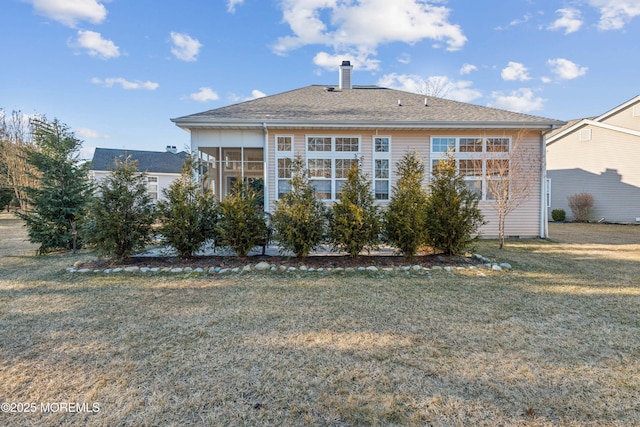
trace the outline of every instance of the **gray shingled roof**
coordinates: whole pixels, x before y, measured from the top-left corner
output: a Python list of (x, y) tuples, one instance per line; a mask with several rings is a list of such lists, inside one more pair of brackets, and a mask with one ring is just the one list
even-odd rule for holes
[(421, 127), (432, 125), (444, 126), (448, 125), (455, 126), (471, 125), (476, 126), (509, 124), (547, 127), (564, 125), (562, 121), (471, 104), (375, 86), (355, 86), (351, 89), (341, 90), (335, 86), (312, 85), (303, 88), (186, 116), (172, 119), (178, 126), (187, 127), (212, 125), (216, 126), (266, 123), (268, 125), (304, 124), (308, 125), (333, 123), (346, 125), (373, 126), (408, 126), (415, 125)]
[(131, 160), (138, 160), (138, 170), (150, 173), (181, 173), (182, 167), (188, 153), (182, 152), (178, 153), (135, 150), (96, 148), (94, 154), (92, 161), (91, 170), (109, 171), (114, 168), (116, 158), (123, 161), (127, 156), (131, 156)]

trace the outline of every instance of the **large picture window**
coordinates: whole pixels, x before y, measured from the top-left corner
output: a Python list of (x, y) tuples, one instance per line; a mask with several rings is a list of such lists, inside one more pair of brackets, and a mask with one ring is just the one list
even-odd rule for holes
[(324, 136), (308, 136), (306, 142), (306, 149), (307, 167), (311, 184), (315, 189), (317, 198), (325, 200), (337, 200), (342, 186), (346, 180), (347, 173), (359, 157), (361, 149), (359, 137), (351, 136), (338, 136), (334, 137)]
[(484, 200), (490, 200), (495, 198), (496, 191), (505, 191), (508, 195), (509, 155), (511, 148), (511, 137), (433, 137), (431, 141), (431, 172), (438, 163), (446, 158), (448, 152), (454, 152), (459, 174), (463, 177), (468, 188), (474, 191)]

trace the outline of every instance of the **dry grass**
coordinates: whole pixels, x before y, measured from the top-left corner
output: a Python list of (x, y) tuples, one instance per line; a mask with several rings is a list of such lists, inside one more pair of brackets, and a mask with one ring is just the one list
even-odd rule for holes
[[(567, 243), (540, 241), (508, 241), (505, 251), (497, 251), (495, 242), (481, 242), (478, 252), (514, 264), (513, 273), (434, 273), (432, 281), (424, 276), (323, 275), (236, 275), (218, 279), (135, 276), (87, 276), (67, 274), (64, 268), (87, 255), (37, 258), (5, 250), (5, 241), (15, 241), (16, 222), (0, 219), (2, 256), (0, 265), (0, 402), (77, 402), (100, 405), (99, 413), (0, 414), (0, 425), (92, 425), (97, 426), (182, 425), (418, 425), (457, 426), (640, 425), (640, 227), (598, 226), (581, 225), (560, 237), (571, 224), (553, 225), (551, 233)], [(600, 230), (610, 241), (592, 240), (588, 233)]]

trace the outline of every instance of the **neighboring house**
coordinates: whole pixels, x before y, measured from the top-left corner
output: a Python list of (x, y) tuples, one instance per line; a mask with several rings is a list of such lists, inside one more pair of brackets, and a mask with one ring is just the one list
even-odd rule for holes
[(567, 197), (580, 193), (589, 193), (594, 197), (593, 220), (601, 220), (609, 222), (630, 223), (640, 222), (640, 95), (597, 117), (573, 120), (547, 137), (547, 174), (551, 182), (549, 209), (565, 209), (568, 219), (572, 219), (572, 213), (568, 205)]
[(180, 177), (181, 172), (187, 153), (183, 152), (178, 153), (175, 146), (167, 146), (167, 150), (164, 152), (118, 149), (96, 148), (91, 163), (90, 175), (94, 180), (98, 181), (105, 178), (110, 172), (114, 168), (116, 159), (123, 161), (128, 157), (138, 162), (137, 166), (138, 170), (147, 174), (147, 187), (149, 195), (155, 201), (164, 199), (163, 194), (163, 190), (169, 187), (174, 180)]
[[(224, 197), (235, 180), (265, 180), (265, 211), (273, 212), (275, 201), (288, 191), (292, 159), (299, 157), (304, 160), (318, 197), (330, 203), (336, 200), (347, 171), (357, 157), (362, 159), (365, 172), (371, 177), (375, 198), (382, 207), (388, 203), (397, 178), (395, 165), (408, 150), (416, 151), (424, 161), (427, 177), (436, 160), (445, 158), (448, 149), (453, 149), (470, 187), (476, 189), (482, 197), (481, 207), (488, 223), (481, 231), (483, 236), (494, 236), (498, 233), (495, 216), (487, 200), (486, 183), (486, 157), (506, 158), (518, 135), (523, 134), (522, 145), (534, 148), (536, 156), (544, 156), (544, 134), (565, 122), (530, 115), (511, 112), (375, 86), (352, 86), (352, 67), (347, 60), (339, 67), (339, 85), (315, 85), (178, 118), (171, 119), (178, 126), (190, 132), (192, 152), (197, 153), (206, 166), (200, 179), (219, 197)], [(543, 170), (535, 177), (536, 187), (530, 198), (508, 217), (506, 230), (509, 235), (526, 236), (546, 236), (546, 208)]]

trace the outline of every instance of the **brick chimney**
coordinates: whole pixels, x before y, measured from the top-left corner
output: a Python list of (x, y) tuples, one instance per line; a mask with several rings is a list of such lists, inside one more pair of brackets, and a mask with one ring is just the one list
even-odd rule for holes
[(353, 68), (349, 61), (343, 61), (340, 67), (339, 74), (339, 89), (352, 89), (351, 76), (351, 72)]

